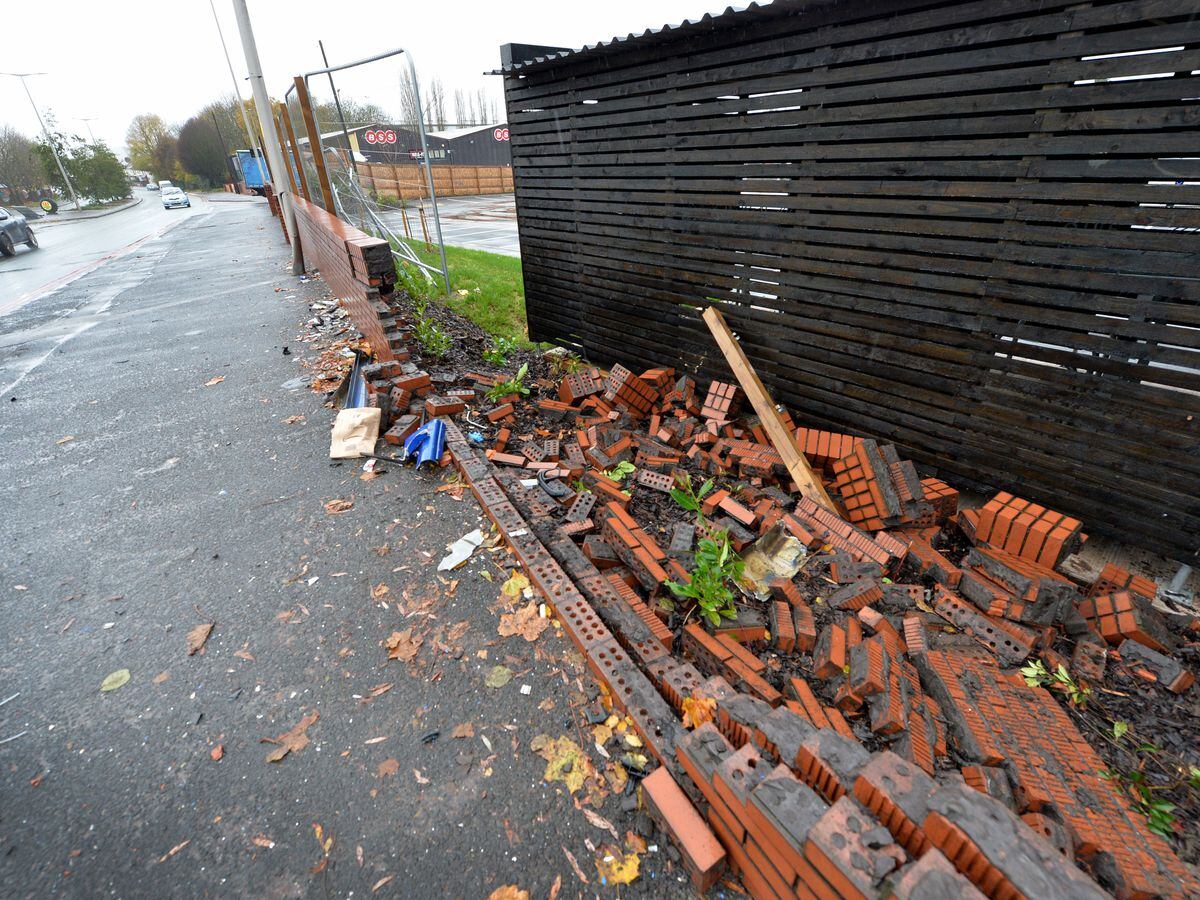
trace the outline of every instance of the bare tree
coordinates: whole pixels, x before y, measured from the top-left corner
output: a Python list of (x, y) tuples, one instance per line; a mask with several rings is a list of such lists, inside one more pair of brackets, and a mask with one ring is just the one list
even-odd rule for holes
[(434, 78), (429, 85), (427, 102), (428, 118), (438, 129), (445, 128), (447, 121), (445, 109), (445, 91), (440, 79)]
[(455, 124), (459, 125), (468, 124), (467, 115), (468, 117), (466, 96), (461, 88), (456, 88), (454, 93), (455, 115)]

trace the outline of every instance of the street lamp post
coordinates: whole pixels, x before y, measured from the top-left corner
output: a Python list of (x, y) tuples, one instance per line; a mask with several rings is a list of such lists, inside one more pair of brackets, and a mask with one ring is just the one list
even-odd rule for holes
[(95, 145), (96, 141), (90, 122), (98, 120), (96, 117), (79, 117), (78, 120), (84, 122), (89, 134), (92, 144)]
[(20, 79), (42, 129), (44, 137), (54, 156), (55, 160), (77, 210), (83, 209), (60, 157), (55, 143), (51, 137), (27, 85), (25, 78), (46, 73), (13, 73), (5, 72), (0, 74)]

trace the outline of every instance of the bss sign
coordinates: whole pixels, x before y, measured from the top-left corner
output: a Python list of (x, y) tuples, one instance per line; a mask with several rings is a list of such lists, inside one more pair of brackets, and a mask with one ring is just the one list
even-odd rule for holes
[(502, 141), (508, 141), (510, 137), (509, 127), (499, 127), (494, 129), (493, 134), (494, 140), (499, 142)]
[(364, 135), (368, 144), (395, 144), (397, 141), (397, 133), (393, 130), (367, 130)]

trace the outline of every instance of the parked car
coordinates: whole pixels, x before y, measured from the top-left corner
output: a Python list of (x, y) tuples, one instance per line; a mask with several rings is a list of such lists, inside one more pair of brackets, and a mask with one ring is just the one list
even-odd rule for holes
[(161, 197), (164, 209), (185, 207), (190, 208), (190, 200), (184, 191), (176, 187), (170, 187), (162, 190)]
[(145, 185), (146, 190), (151, 191), (159, 191), (160, 189), (159, 185), (155, 182), (151, 181)]
[(38, 245), (37, 239), (32, 229), (23, 215), (0, 207), (0, 255), (7, 257), (14, 256), (16, 252), (15, 245), (23, 242), (31, 249), (37, 249)]

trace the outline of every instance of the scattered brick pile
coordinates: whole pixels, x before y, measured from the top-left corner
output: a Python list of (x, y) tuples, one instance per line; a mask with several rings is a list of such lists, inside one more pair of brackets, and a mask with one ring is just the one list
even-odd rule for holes
[[(1110, 565), (1093, 585), (1079, 586), (1057, 568), (1087, 540), (1078, 521), (1002, 492), (979, 510), (958, 509), (959, 494), (937, 478), (924, 478), (888, 444), (794, 426), (799, 445), (841, 505), (833, 512), (800, 495), (757, 419), (737, 417), (741, 391), (725, 382), (700, 383), (667, 370), (581, 369), (561, 379), (556, 399), (484, 401), (493, 379), (477, 374), (437, 378), (400, 359), (369, 371), (372, 401), (387, 408), (388, 440), (402, 440), (423, 413), (453, 417), (466, 405), (493, 427), (480, 450), (449, 420), (447, 458), (457, 466), (608, 693), (608, 702), (628, 716), (660, 767), (641, 784), (645, 804), (676, 844), (697, 888), (707, 889), (730, 868), (756, 897), (998, 897), (1181, 896), (1200, 892), (1200, 884), (1116, 787), (1097, 774), (1105, 767), (1056, 699), (1012, 668), (1033, 656), (1064, 665), (1082, 682), (1097, 683), (1110, 665), (1128, 666), (1171, 691), (1188, 690), (1192, 674), (1170, 655), (1182, 638), (1152, 604), (1156, 586)], [(736, 617), (714, 629), (661, 604), (667, 580), (688, 581), (695, 541), (707, 530), (726, 529), (739, 551), (769, 532), (796, 538), (808, 554), (801, 574), (773, 582), (769, 600), (739, 604)], [(633, 497), (662, 497), (682, 470), (715, 476), (720, 486), (703, 499), (704, 519), (661, 529), (631, 513)], [(711, 721), (696, 722), (697, 700), (711, 705)], [(635, 474), (617, 478), (621, 462), (633, 463)], [(1072, 641), (1069, 660), (1053, 650)]]

